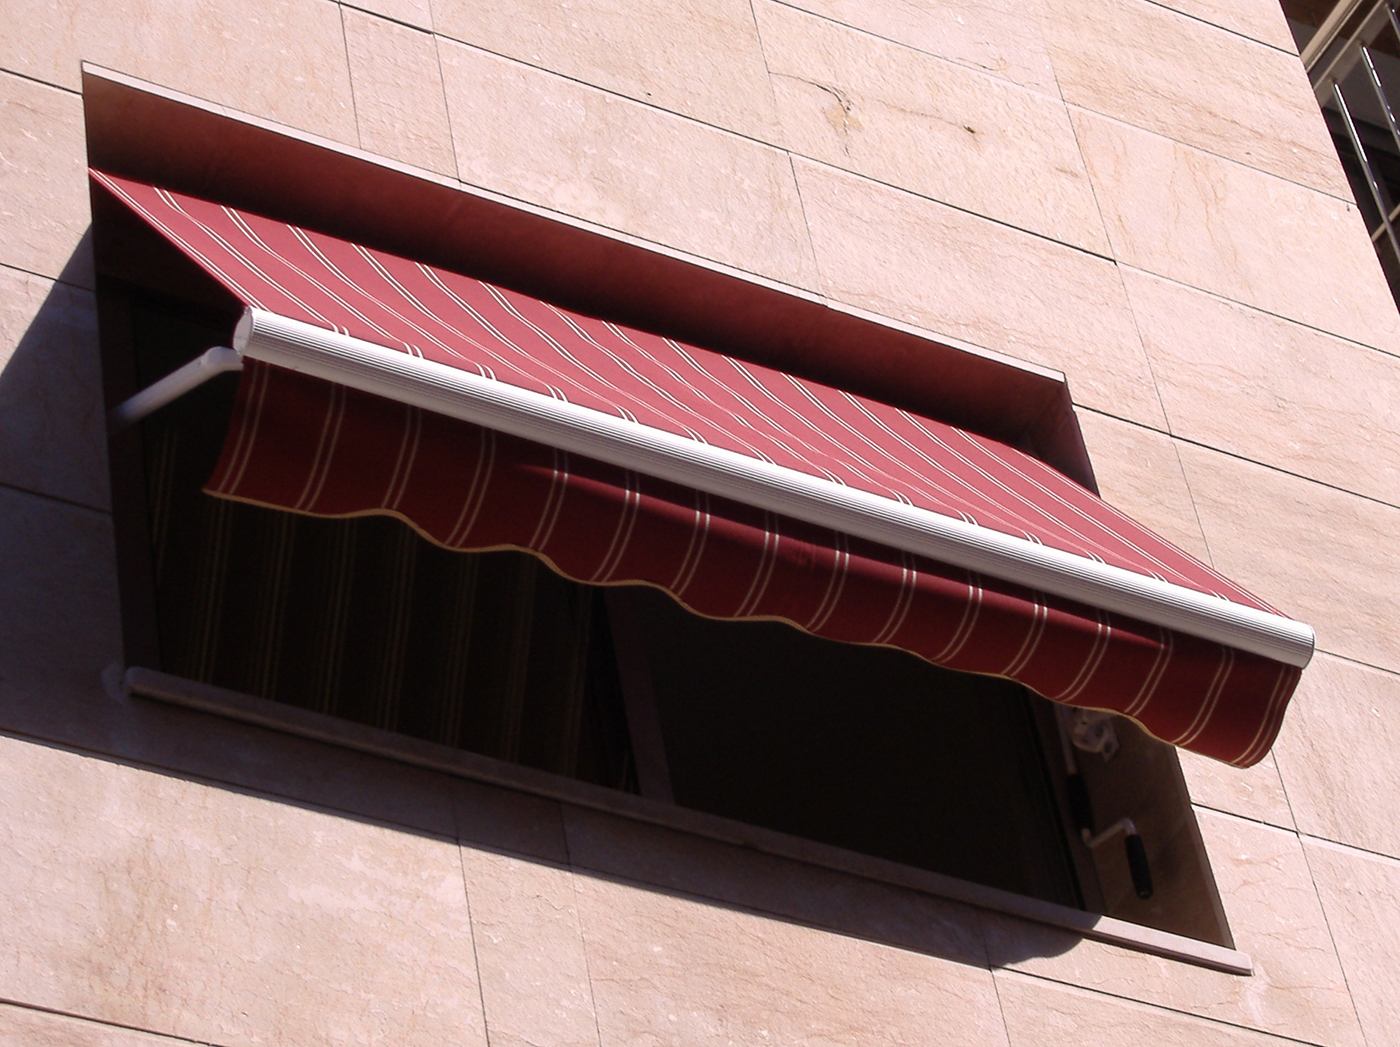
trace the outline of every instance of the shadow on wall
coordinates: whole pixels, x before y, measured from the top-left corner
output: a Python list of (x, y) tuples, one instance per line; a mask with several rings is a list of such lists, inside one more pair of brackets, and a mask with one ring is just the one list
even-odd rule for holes
[(0, 274), (5, 326), (28, 323), (22, 332), (5, 330), (6, 339), (19, 337), (0, 371), (0, 484), (105, 511), (109, 503), (95, 297), (92, 288), (91, 230), (86, 232), (56, 283), (9, 269)]
[[(639, 932), (659, 937), (685, 935), (689, 910), (697, 927), (734, 926), (734, 919), (713, 919), (716, 910), (813, 928), (977, 967), (1063, 952), (1079, 942), (1076, 936), (981, 913), (921, 892), (590, 809), (475, 782), (273, 731), (115, 693), (103, 685), (103, 672), (119, 658), (120, 634), (108, 501), (103, 400), (97, 337), (89, 238), (84, 236), (58, 283), (5, 270), (4, 307), (11, 314), (31, 318), (0, 373), (0, 592), (0, 731), (21, 744), (43, 743), (81, 753), (99, 780), (136, 768), (227, 794), (242, 794), (439, 839), (458, 840), (471, 849), (575, 871), (601, 892), (643, 892), (661, 905), (637, 903), (624, 910)], [(38, 811), (63, 797), (40, 787), (21, 801)], [(772, 932), (774, 950), (793, 948), (794, 935)], [(762, 920), (747, 925), (761, 938), (766, 934)]]

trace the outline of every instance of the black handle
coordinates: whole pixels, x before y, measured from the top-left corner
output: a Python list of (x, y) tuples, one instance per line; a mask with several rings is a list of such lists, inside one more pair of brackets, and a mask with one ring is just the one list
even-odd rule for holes
[(1081, 774), (1074, 773), (1067, 775), (1066, 784), (1070, 810), (1077, 831), (1089, 830), (1092, 834), (1094, 822), (1091, 802), (1087, 786)]
[(1125, 846), (1127, 859), (1137, 896), (1144, 900), (1150, 899), (1154, 892), (1151, 872), (1144, 844), (1140, 835), (1133, 833), (1125, 837)]

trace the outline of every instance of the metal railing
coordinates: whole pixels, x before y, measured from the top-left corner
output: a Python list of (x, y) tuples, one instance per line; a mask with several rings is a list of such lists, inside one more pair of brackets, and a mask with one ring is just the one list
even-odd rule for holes
[(1400, 98), (1400, 22), (1390, 0), (1341, 0), (1302, 48), (1301, 55), (1381, 263), (1396, 299), (1400, 300), (1400, 131), (1395, 114)]

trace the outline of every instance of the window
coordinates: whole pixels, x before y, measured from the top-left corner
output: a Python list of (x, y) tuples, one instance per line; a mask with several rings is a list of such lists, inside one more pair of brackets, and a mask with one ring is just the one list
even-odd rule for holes
[[(721, 622), (696, 617), (657, 590), (585, 586), (565, 579), (525, 552), (463, 553), (441, 549), (390, 517), (319, 520), (204, 495), (227, 426), (237, 380), (229, 374), (171, 404), (114, 442), (114, 461), (127, 505), (123, 557), (130, 660), (168, 673), (624, 791), (668, 795), (680, 805), (1064, 905), (1114, 912), (1211, 941), (1229, 942), (1168, 750), (1123, 723), (1124, 756), (1109, 765), (1082, 759), (1105, 818), (1118, 815), (1119, 775), (1138, 780), (1127, 809), (1153, 840), (1159, 882), (1154, 902), (1137, 900), (1117, 847), (1090, 854), (1070, 830), (1065, 770), (1051, 704), (1011, 682), (943, 670), (901, 651), (824, 641), (774, 622)], [(109, 372), (140, 388), (228, 337), (237, 309), (156, 238), (125, 242), (159, 278), (161, 291), (129, 281), (130, 269), (102, 273), (102, 325)], [(660, 759), (664, 784), (644, 780)]]

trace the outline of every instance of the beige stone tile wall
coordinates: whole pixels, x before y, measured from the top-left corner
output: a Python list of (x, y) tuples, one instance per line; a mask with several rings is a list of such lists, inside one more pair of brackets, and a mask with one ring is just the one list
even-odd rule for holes
[(435, 36), (348, 8), (343, 11), (343, 22), (360, 147), (371, 152), (442, 174), (455, 175), (456, 165)]
[(790, 157), (772, 146), (472, 47), (445, 40), (439, 44), (460, 178), (468, 182), (800, 287), (812, 286), (816, 279)]
[(89, 222), (85, 153), (81, 99), (70, 91), (17, 76), (0, 69), (0, 191), (0, 264), (41, 276), (58, 279), (68, 269), (68, 282), (91, 288), (91, 263), (72, 259)]
[(0, 264), (0, 483), (99, 509), (108, 509), (105, 426), (101, 409), (100, 368), (96, 350), (95, 306), (92, 291)]
[[(1274, 0), (1072, 0), (1062, 3), (872, 0), (355, 0), (0, 3), (0, 602), (0, 730), (87, 748), (85, 755), (7, 736), (0, 743), (0, 927), (0, 1042), (148, 1043), (158, 1034), (216, 1043), (405, 1040), (620, 1042), (633, 1039), (941, 1042), (1002, 1045), (1117, 1042), (1384, 1044), (1394, 1041), (1400, 793), (1392, 752), (1400, 740), (1400, 438), (1400, 323)], [(1319, 647), (1273, 755), (1246, 773), (1188, 758), (1183, 763), (1233, 931), (1259, 967), (1253, 979), (1217, 975), (839, 877), (836, 881), (649, 830), (632, 839), (547, 804), (108, 697), (99, 676), (121, 651), (95, 349), (79, 66), (85, 60), (715, 262), (1065, 372), (1105, 495), (1318, 630)]]
[(1191, 968), (1104, 943), (1077, 943), (1061, 932), (1031, 929), (1004, 917), (984, 917), (989, 951), (994, 967), (1205, 1017), (1234, 1026), (1278, 1034), (1312, 1044), (1363, 1044), (1345, 977), (1297, 834), (1237, 817), (1200, 809), (1198, 816), (1236, 945), (1252, 957), (1256, 971), (1249, 979)]
[(8, 30), (0, 38), (0, 69), (73, 91), (79, 89), (81, 61), (89, 61), (353, 145), (356, 137), (344, 34), (338, 5), (324, 0), (254, 0), (208, 3), (197, 0), (96, 4), (80, 0), (53, 0), (43, 3), (7, 3)]
[(0, 1044), (4, 1047), (179, 1047), (189, 1041), (128, 1029), (118, 1026), (11, 1004), (0, 1004)]
[(380, 1038), (406, 1043), (486, 1042), (460, 858), (455, 842), (408, 833), (7, 738), (0, 738), (0, 872), (6, 947), (0, 955), (0, 998), (101, 1021), (221, 1045), (280, 1042), (359, 1043)]
[(1146, 0), (1113, 0), (1109, 2), (1048, 3), (1044, 5), (1047, 44), (1065, 102), (1347, 200), (1351, 198), (1325, 127), (1319, 118), (1303, 68), (1294, 55), (1260, 44)]

